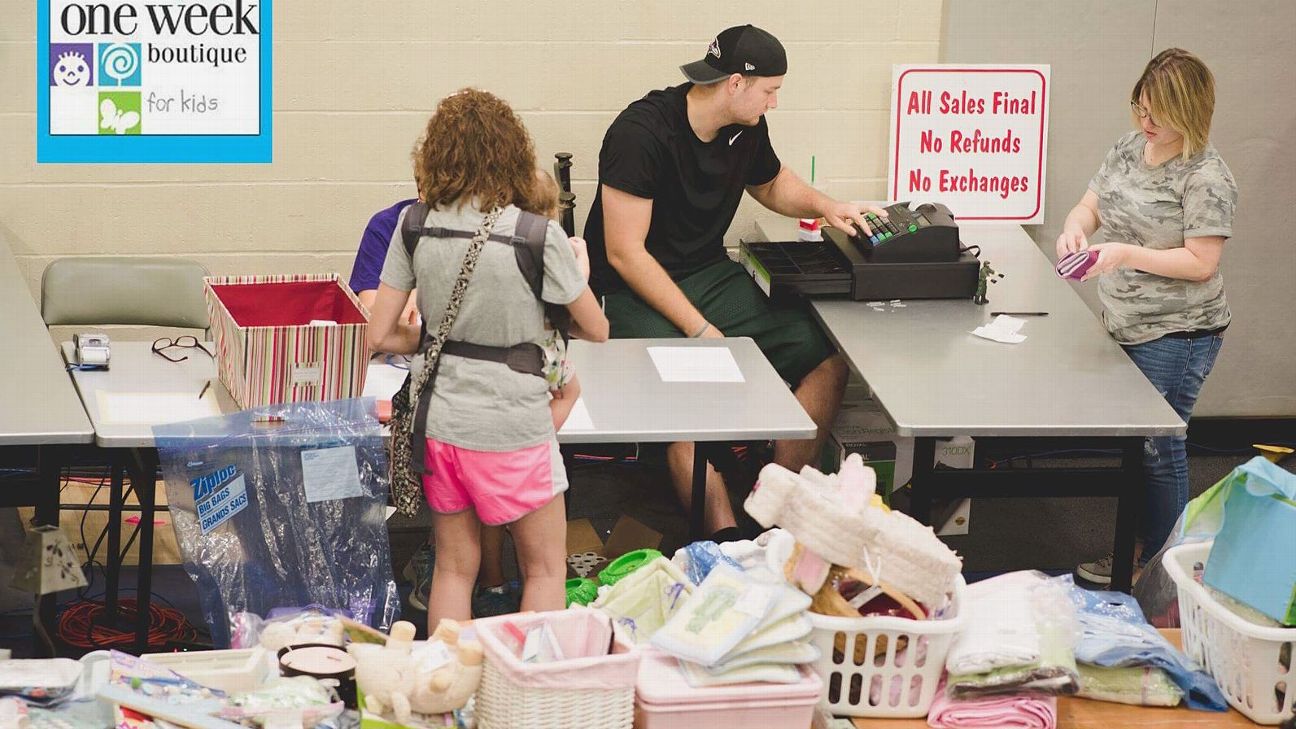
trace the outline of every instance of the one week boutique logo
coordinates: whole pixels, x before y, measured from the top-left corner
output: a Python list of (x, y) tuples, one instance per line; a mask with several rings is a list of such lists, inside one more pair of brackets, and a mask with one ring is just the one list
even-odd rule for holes
[(37, 161), (43, 163), (270, 162), (272, 146), (271, 61), (271, 0), (106, 0), (102, 1), (38, 0), (38, 104)]

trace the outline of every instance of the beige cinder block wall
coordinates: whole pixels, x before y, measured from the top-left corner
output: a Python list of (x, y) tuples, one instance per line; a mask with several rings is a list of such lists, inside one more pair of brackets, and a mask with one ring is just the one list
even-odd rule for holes
[[(682, 82), (677, 65), (700, 58), (716, 31), (747, 21), (771, 30), (787, 45), (790, 69), (778, 108), (769, 115), (775, 147), (785, 164), (808, 177), (811, 155), (817, 155), (818, 179), (832, 195), (879, 198), (884, 191), (891, 64), (937, 61), (942, 0), (760, 0), (708, 3), (655, 0), (567, 0), (545, 3), (510, 0), (277, 0), (274, 5), (274, 164), (265, 165), (35, 165), (35, 1), (11, 0), (0, 30), (0, 224), (35, 293), (47, 262), (62, 255), (173, 255), (194, 257), (217, 273), (337, 271), (347, 275), (362, 230), (372, 212), (413, 194), (408, 153), (438, 98), (464, 85), (479, 85), (508, 99), (522, 114), (536, 141), (540, 164), (551, 165), (553, 151), (572, 151), (580, 228), (593, 195), (597, 155), (604, 131), (620, 109), (649, 90)], [(750, 230), (758, 206), (748, 200), (730, 231), (730, 243)]]

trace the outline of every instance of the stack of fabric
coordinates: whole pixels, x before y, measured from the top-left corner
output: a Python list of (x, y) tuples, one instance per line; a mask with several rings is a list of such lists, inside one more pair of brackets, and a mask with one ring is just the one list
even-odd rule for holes
[[(1085, 698), (1137, 705), (1174, 706), (1184, 699), (1190, 709), (1227, 712), (1228, 704), (1214, 680), (1190, 658), (1176, 649), (1148, 623), (1136, 599), (1123, 593), (1090, 591), (1069, 584), (1069, 592), (1082, 633), (1074, 651), (1081, 679), (1080, 695)], [(1070, 584), (1070, 576), (1063, 579)]]
[(928, 714), (928, 725), (940, 729), (999, 726), (1050, 729), (1056, 727), (1056, 696), (1076, 693), (1079, 685), (1073, 652), (1075, 620), (1065, 591), (1034, 572), (1015, 572), (969, 585), (962, 608), (967, 621), (965, 630), (955, 642), (946, 660), (947, 680)]
[(782, 583), (760, 581), (728, 564), (721, 563), (714, 566), (683, 604), (650, 639), (654, 647), (677, 658), (689, 684), (696, 687), (754, 682), (796, 683), (803, 679), (799, 666), (818, 659), (818, 651), (804, 640), (812, 630), (805, 613), (810, 601), (809, 596)]

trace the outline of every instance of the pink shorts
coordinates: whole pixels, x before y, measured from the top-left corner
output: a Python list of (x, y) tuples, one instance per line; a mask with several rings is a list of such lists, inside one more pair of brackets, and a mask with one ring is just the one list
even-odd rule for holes
[(436, 513), (451, 514), (474, 508), (480, 521), (488, 525), (498, 525), (510, 523), (543, 506), (567, 489), (568, 483), (556, 440), (543, 444), (512, 451), (496, 452), (470, 450), (427, 438), (423, 491), (430, 507)]

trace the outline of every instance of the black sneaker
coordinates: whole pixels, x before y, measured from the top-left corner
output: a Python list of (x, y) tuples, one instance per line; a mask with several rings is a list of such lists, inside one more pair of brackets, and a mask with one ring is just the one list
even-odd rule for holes
[(483, 618), (519, 612), (521, 595), (520, 584), (516, 581), (509, 581), (502, 585), (491, 587), (480, 587), (475, 591), (471, 605), (473, 618)]
[(1114, 554), (1109, 554), (1098, 561), (1079, 564), (1075, 570), (1075, 576), (1091, 584), (1105, 587), (1110, 586), (1112, 578), (1112, 571), (1114, 560)]
[(426, 611), (431, 587), (435, 560), (435, 548), (430, 544), (423, 544), (412, 556), (405, 566), (402, 573), (406, 580), (412, 583), (413, 587), (408, 599), (411, 606), (421, 611)]

